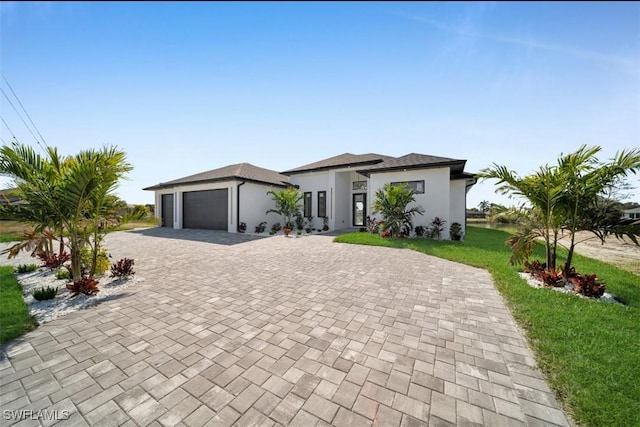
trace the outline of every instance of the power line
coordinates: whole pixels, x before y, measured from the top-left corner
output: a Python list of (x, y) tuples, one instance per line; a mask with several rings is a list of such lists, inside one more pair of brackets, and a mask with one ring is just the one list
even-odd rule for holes
[(5, 92), (2, 88), (0, 88), (0, 92), (4, 95), (7, 100), (18, 116), (20, 118), (27, 129), (31, 134), (38, 145), (40, 145), (40, 143), (38, 139), (19, 112), (15, 107)]
[(5, 82), (18, 102), (24, 112), (32, 125), (40, 137), (40, 138), (44, 144), (48, 146), (44, 138), (37, 127), (24, 106), (17, 95), (8, 81), (5, 75), (2, 72), (2, 76)]
[(0, 120), (2, 120), (2, 121), (6, 127), (9, 131), (14, 140), (17, 141), (17, 139), (15, 135), (5, 120), (0, 115)]

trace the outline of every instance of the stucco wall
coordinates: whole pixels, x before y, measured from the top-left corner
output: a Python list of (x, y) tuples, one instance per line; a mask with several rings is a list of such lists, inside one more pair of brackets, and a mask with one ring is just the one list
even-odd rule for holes
[(311, 213), (314, 218), (313, 223), (313, 227), (321, 227), (323, 223), (322, 219), (318, 218), (318, 201), (317, 197), (318, 191), (326, 191), (327, 216), (330, 217), (330, 228), (333, 229), (334, 227), (331, 220), (334, 215), (332, 208), (334, 204), (332, 200), (332, 190), (334, 183), (333, 171), (323, 171), (319, 172), (312, 172), (301, 174), (292, 175), (290, 181), (292, 185), (298, 185), (301, 193), (308, 192), (312, 192), (312, 204)]
[[(424, 216), (416, 215), (414, 218), (414, 227), (419, 225), (428, 226), (432, 219), (437, 216), (447, 221), (446, 226), (446, 232), (444, 238), (448, 237), (448, 227), (451, 223), (450, 204), (450, 174), (448, 166), (447, 168), (439, 168), (393, 172), (377, 173), (371, 174), (368, 195), (369, 212), (371, 212), (371, 207), (375, 199), (375, 194), (377, 190), (383, 188), (386, 183), (425, 180), (425, 192), (422, 194), (415, 194), (416, 202), (411, 206), (420, 205), (425, 209)], [(376, 217), (381, 219), (378, 213)]]
[(253, 233), (257, 225), (263, 221), (267, 221), (267, 227), (265, 233), (267, 233), (275, 222), (279, 222), (284, 226), (282, 217), (274, 213), (266, 214), (267, 210), (276, 208), (271, 195), (267, 195), (267, 191), (271, 189), (278, 191), (283, 188), (247, 182), (240, 187), (240, 222), (245, 222), (247, 225), (247, 233)]
[(452, 222), (457, 222), (461, 224), (463, 233), (466, 233), (466, 223), (465, 219), (466, 203), (466, 182), (463, 178), (459, 180), (452, 180), (450, 183), (450, 219), (447, 225), (450, 226)]

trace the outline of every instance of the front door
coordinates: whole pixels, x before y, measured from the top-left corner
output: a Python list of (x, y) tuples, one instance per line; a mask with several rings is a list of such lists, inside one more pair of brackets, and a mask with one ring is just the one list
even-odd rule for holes
[(353, 212), (352, 216), (353, 226), (357, 226), (361, 227), (365, 226), (366, 216), (366, 193), (357, 193), (353, 195)]

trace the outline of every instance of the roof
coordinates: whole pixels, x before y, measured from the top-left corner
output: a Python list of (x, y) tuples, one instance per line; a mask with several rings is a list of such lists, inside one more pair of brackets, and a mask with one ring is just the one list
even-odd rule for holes
[(394, 158), (393, 157), (377, 154), (376, 153), (360, 154), (345, 153), (340, 155), (302, 166), (282, 172), (284, 174), (292, 174), (313, 171), (323, 170), (344, 167), (374, 165)]
[(623, 210), (623, 213), (627, 214), (634, 213), (640, 213), (640, 207), (636, 208), (635, 208)]
[(390, 158), (384, 161), (371, 166), (359, 172), (363, 173), (367, 175), (371, 173), (396, 170), (424, 168), (428, 167), (451, 166), (451, 173), (456, 174), (463, 173), (466, 160), (462, 160), (415, 153), (411, 153), (397, 158)]
[(179, 185), (212, 182), (236, 179), (244, 180), (278, 186), (286, 186), (289, 182), (289, 177), (272, 170), (258, 167), (248, 163), (239, 163), (185, 177), (144, 188), (144, 190), (155, 190), (172, 187)]

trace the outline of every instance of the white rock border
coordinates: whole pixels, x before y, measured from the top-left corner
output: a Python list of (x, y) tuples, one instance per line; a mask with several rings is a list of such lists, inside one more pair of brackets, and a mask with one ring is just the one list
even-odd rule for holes
[(574, 285), (570, 283), (567, 284), (563, 287), (553, 287), (545, 286), (544, 282), (541, 281), (534, 277), (532, 274), (524, 272), (519, 272), (520, 277), (527, 281), (529, 285), (535, 288), (542, 288), (551, 289), (558, 292), (567, 293), (580, 297), (598, 301), (606, 302), (610, 303), (621, 304), (613, 295), (605, 291), (605, 292), (599, 299), (587, 297), (578, 293), (574, 292)]
[[(37, 271), (15, 275), (22, 288), (24, 299), (30, 314), (34, 316), (39, 324), (47, 323), (69, 313), (95, 305), (106, 298), (124, 294), (129, 287), (138, 282), (143, 282), (144, 278), (134, 276), (128, 279), (121, 279), (109, 278), (107, 274), (96, 278), (99, 282), (98, 286), (99, 292), (94, 296), (79, 295), (72, 298), (70, 292), (66, 287), (68, 279), (56, 279), (54, 271), (50, 271), (41, 267)], [(39, 301), (33, 297), (33, 289), (46, 287), (59, 288), (55, 299)]]

